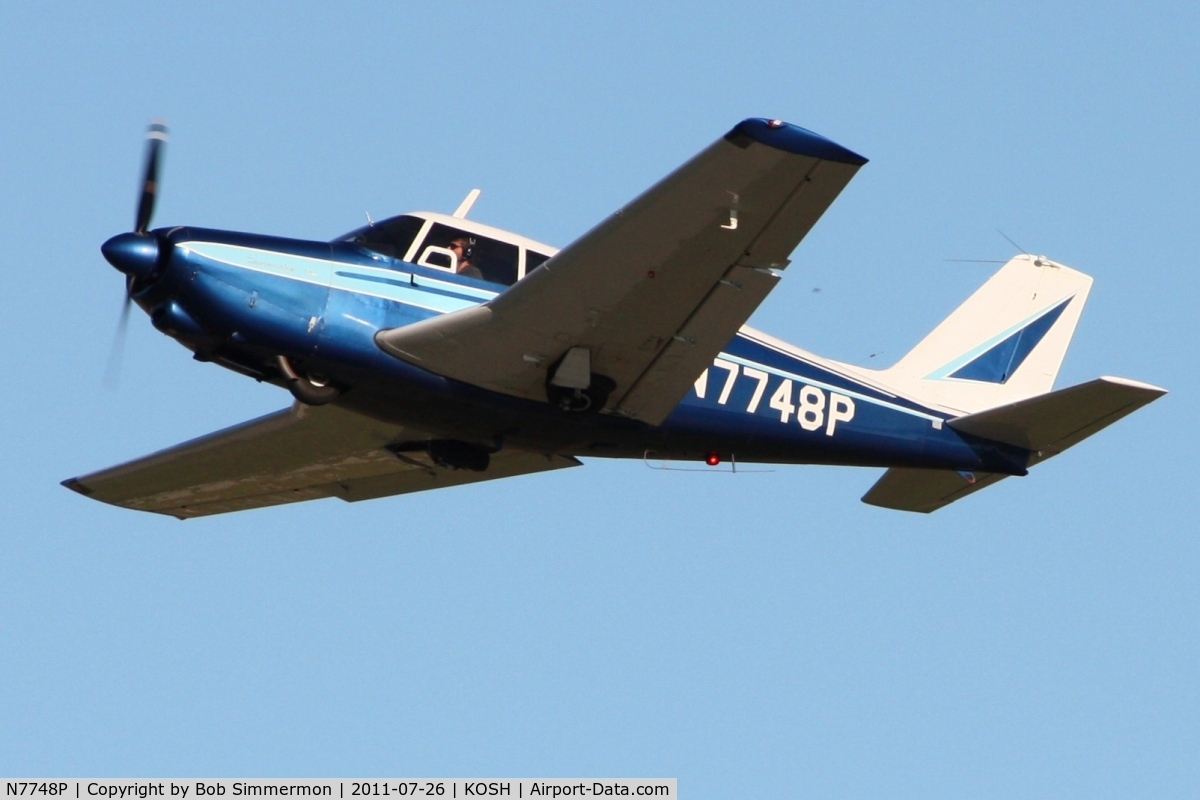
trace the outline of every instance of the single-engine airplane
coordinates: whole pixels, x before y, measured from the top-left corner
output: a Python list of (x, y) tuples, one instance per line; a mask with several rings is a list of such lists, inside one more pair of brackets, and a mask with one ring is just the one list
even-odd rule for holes
[(748, 119), (562, 250), (467, 219), (477, 189), (450, 215), (419, 211), (369, 224), (332, 241), (310, 241), (184, 226), (150, 230), (166, 128), (151, 125), (135, 229), (105, 241), (101, 253), (126, 279), (126, 300), (148, 312), (153, 326), (207, 361), (289, 390), (295, 403), (286, 409), (120, 465), (65, 481), (65, 487), (110, 504), (186, 518), (327, 497), (356, 501), (574, 466), (580, 457), (874, 466), (887, 469), (862, 500), (886, 508), (931, 512), (1008, 476), (1017, 476), (1164, 394), (1165, 390), (1133, 380), (1105, 377), (1053, 392), (1053, 385), (1093, 279), (1043, 256), (1017, 255), (891, 368), (874, 370), (821, 358), (743, 324), (785, 273), (791, 253), (867, 159), (809, 130), (773, 119)]

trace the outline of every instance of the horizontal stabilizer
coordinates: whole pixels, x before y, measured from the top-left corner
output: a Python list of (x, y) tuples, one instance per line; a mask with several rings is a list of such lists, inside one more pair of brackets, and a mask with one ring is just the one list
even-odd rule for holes
[(1102, 377), (1092, 381), (949, 421), (949, 426), (966, 433), (1034, 451), (1030, 464), (1044, 460), (1063, 451), (1166, 393), (1164, 389), (1140, 382), (1116, 377)]
[(952, 470), (893, 467), (887, 470), (862, 499), (864, 503), (886, 508), (924, 513), (929, 513), (1001, 480), (1008, 476), (998, 473), (962, 473)]
[[(1113, 377), (1102, 377), (1089, 382), (949, 421), (951, 427), (964, 433), (1030, 450), (1029, 466), (1054, 456), (1166, 393), (1164, 389), (1132, 380)], [(915, 468), (890, 468), (862, 498), (865, 503), (888, 508), (929, 513), (1004, 478), (1003, 474)]]

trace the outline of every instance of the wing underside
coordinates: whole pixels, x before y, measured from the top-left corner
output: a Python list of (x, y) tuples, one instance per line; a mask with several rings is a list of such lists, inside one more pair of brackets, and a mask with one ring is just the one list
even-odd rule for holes
[(91, 498), (127, 508), (187, 518), (335, 496), (350, 502), (580, 465), (574, 458), (505, 449), (491, 455), (486, 470), (451, 469), (436, 463), (418, 447), (403, 445), (430, 439), (424, 432), (375, 420), (335, 406), (310, 407), (298, 405), (106, 470), (65, 481), (64, 485)]

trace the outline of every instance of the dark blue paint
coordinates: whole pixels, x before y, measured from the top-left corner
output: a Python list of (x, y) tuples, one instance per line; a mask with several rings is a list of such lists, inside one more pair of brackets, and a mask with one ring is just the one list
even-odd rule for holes
[[(747, 411), (758, 381), (743, 375), (738, 378), (724, 406), (718, 402), (726, 371), (712, 368), (705, 399), (699, 398), (692, 389), (663, 425), (670, 429), (734, 431), (743, 436), (754, 451), (766, 451), (770, 461), (907, 466), (942, 468), (958, 463), (956, 468), (1023, 474), (1028, 455), (1024, 450), (996, 445), (962, 434), (943, 424), (939, 431), (930, 419), (855, 399), (855, 414), (850, 422), (838, 422), (832, 435), (827, 435), (825, 424), (810, 432), (802, 427), (794, 413), (787, 422), (782, 422), (780, 412), (769, 405), (771, 397), (787, 379), (771, 374), (755, 414)], [(786, 361), (775, 360), (772, 366), (814, 382), (828, 383), (829, 372), (798, 358), (775, 353)], [(792, 401), (796, 406), (804, 380), (792, 380)], [(826, 422), (833, 397), (827, 390), (823, 415)]]
[(101, 247), (102, 254), (107, 261), (118, 270), (136, 279), (150, 279), (156, 271), (160, 254), (159, 239), (153, 235), (142, 233), (121, 233), (107, 240)]
[[(919, 404), (890, 394), (846, 376), (832, 372), (810, 361), (782, 352), (742, 334), (738, 334), (723, 350), (729, 354), (782, 370), (802, 374), (812, 380), (886, 401), (904, 407), (928, 412), (927, 408)], [(719, 370), (715, 374), (720, 375)]]
[(187, 311), (178, 301), (171, 300), (158, 307), (151, 316), (152, 325), (159, 331), (176, 338), (185, 338), (196, 341), (206, 338), (207, 334), (205, 330)]
[(771, 147), (791, 153), (858, 166), (866, 164), (868, 159), (818, 134), (798, 126), (787, 123), (778, 124), (774, 121), (760, 118), (750, 118), (740, 123), (732, 129), (726, 138), (736, 143), (744, 137)]
[(1020, 330), (1006, 338), (950, 375), (949, 377), (1003, 384), (1012, 376), (1061, 315), (1072, 298), (1069, 298)]

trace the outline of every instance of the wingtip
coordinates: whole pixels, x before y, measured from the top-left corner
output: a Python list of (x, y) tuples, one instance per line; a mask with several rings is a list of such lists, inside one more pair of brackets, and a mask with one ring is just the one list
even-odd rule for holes
[(78, 477), (74, 477), (60, 482), (61, 485), (84, 496), (90, 496), (94, 491), (79, 481)]
[(868, 163), (868, 159), (814, 132), (778, 119), (749, 118), (736, 125), (726, 137), (735, 143), (748, 139), (787, 152), (858, 166)]
[(1141, 390), (1161, 396), (1165, 395), (1169, 393), (1168, 389), (1144, 382), (1132, 379), (1116, 376), (1104, 375), (1100, 379), (1107, 382), (1122, 385)]

